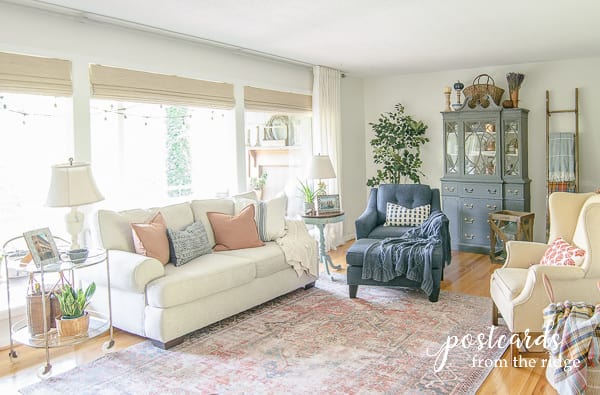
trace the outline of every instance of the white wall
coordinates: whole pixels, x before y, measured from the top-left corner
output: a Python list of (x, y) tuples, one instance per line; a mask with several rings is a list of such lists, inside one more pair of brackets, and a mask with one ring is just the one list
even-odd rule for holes
[[(89, 79), (88, 64), (93, 63), (132, 69), (235, 84), (236, 98), (240, 97), (241, 87), (245, 85), (308, 94), (312, 92), (312, 68), (261, 58), (255, 56), (177, 39), (54, 14), (9, 4), (0, 4), (0, 51), (67, 59), (73, 61), (75, 152), (75, 160), (91, 161), (89, 109)], [(245, 158), (244, 147), (243, 102), (239, 99), (236, 104), (236, 135), (240, 142), (238, 146), (238, 185), (241, 189), (245, 184)]]
[[(369, 142), (373, 135), (368, 123), (376, 121), (380, 113), (393, 110), (393, 104), (402, 103), (407, 113), (419, 120), (423, 120), (429, 127), (427, 134), (431, 141), (425, 147), (423, 151), (425, 178), (420, 182), (439, 187), (443, 171), (443, 141), (441, 112), (444, 107), (443, 88), (459, 80), (469, 86), (477, 74), (488, 73), (495, 79), (497, 85), (506, 90), (503, 99), (508, 99), (508, 89), (505, 75), (509, 72), (519, 72), (526, 75), (520, 91), (520, 107), (529, 109), (529, 176), (531, 180), (531, 208), (536, 214), (534, 236), (536, 241), (545, 241), (545, 121), (545, 91), (550, 90), (551, 109), (572, 109), (574, 105), (574, 88), (579, 87), (580, 97), (580, 191), (592, 191), (600, 186), (599, 156), (600, 146), (600, 86), (600, 57), (590, 58), (551, 62), (535, 63), (457, 70), (432, 73), (390, 76), (366, 79), (364, 86), (366, 148), (366, 176), (371, 177), (375, 172)], [(551, 124), (555, 130), (574, 130), (574, 115), (561, 114), (551, 117)], [(453, 91), (453, 103), (456, 98)]]
[(354, 222), (366, 207), (366, 197), (364, 192), (365, 182), (365, 144), (364, 121), (363, 79), (347, 77), (341, 80), (341, 90), (342, 100), (341, 105), (342, 119), (341, 123), (342, 135), (341, 145), (342, 149), (341, 178), (342, 189), (341, 193), (343, 208), (345, 212), (344, 235), (345, 240), (355, 237), (355, 231)]

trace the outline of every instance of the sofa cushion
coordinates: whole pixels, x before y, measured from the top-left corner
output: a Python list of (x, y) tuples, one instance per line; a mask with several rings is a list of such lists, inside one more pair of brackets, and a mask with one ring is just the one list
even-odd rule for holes
[(267, 242), (263, 247), (234, 250), (217, 252), (216, 254), (222, 254), (228, 256), (234, 256), (248, 259), (254, 262), (256, 267), (256, 277), (260, 278), (265, 277), (283, 270), (289, 269), (291, 266), (287, 264), (283, 251), (276, 242)]
[(201, 222), (195, 222), (183, 230), (167, 229), (168, 239), (168, 244), (171, 262), (176, 266), (180, 266), (185, 264), (195, 258), (212, 252), (205, 229)]
[(255, 218), (258, 230), (259, 236), (262, 241), (272, 241), (284, 236), (286, 232), (285, 225), (285, 216), (287, 208), (287, 196), (282, 193), (272, 199), (267, 201), (261, 201), (254, 199), (235, 197), (234, 200), (235, 214), (237, 214), (244, 208), (251, 204), (255, 206)]
[(168, 264), (170, 255), (169, 244), (167, 237), (167, 227), (162, 215), (159, 211), (148, 223), (132, 223), (131, 225), (134, 244), (136, 253), (146, 256), (155, 258), (163, 264)]
[(529, 270), (521, 268), (501, 268), (494, 271), (492, 275), (492, 281), (496, 284), (497, 288), (508, 300), (512, 300), (520, 294), (526, 282)]
[(566, 266), (579, 266), (583, 262), (585, 255), (585, 251), (578, 247), (572, 245), (567, 242), (561, 237), (557, 237), (550, 245), (544, 254), (540, 262), (541, 265)]
[(214, 247), (215, 243), (214, 233), (207, 216), (207, 212), (217, 212), (229, 215), (234, 215), (234, 204), (232, 200), (228, 199), (207, 199), (205, 200), (193, 200), (191, 203), (191, 207), (195, 221), (199, 221), (204, 225), (211, 247)]
[(383, 226), (416, 226), (421, 224), (429, 217), (431, 205), (429, 204), (412, 208), (408, 208), (401, 205), (390, 202), (388, 201), (386, 211), (386, 221)]
[(383, 225), (376, 226), (369, 234), (367, 238), (374, 239), (383, 239), (389, 237), (399, 237), (411, 229), (414, 229), (414, 227), (406, 226), (401, 226), (387, 227)]
[(384, 224), (386, 217), (387, 203), (390, 202), (401, 205), (407, 208), (413, 208), (428, 204), (432, 204), (432, 191), (430, 186), (421, 184), (383, 184), (378, 187), (376, 206), (378, 216), (377, 225)]
[(353, 266), (357, 266), (362, 267), (364, 254), (368, 247), (374, 243), (379, 240), (367, 238), (359, 239), (354, 242), (346, 252), (346, 261), (347, 265)]
[(165, 265), (165, 276), (148, 283), (146, 291), (149, 306), (161, 308), (166, 308), (186, 303), (251, 282), (256, 276), (255, 264), (251, 260), (230, 255), (214, 254), (201, 256), (182, 266), (177, 267), (172, 265)]
[(98, 220), (99, 234), (101, 239), (102, 245), (105, 249), (113, 249), (132, 252), (136, 252), (131, 231), (131, 223), (142, 223), (147, 222), (160, 211), (168, 228), (182, 229), (194, 222), (194, 217), (189, 203), (181, 203), (160, 208), (142, 209), (135, 209), (118, 212), (107, 210), (98, 210)]
[(210, 212), (207, 215), (213, 230), (216, 244), (214, 248), (215, 251), (233, 250), (237, 249), (259, 247), (265, 244), (259, 239), (255, 219), (255, 212), (254, 205), (249, 205), (242, 210), (238, 215), (233, 216), (220, 213)]

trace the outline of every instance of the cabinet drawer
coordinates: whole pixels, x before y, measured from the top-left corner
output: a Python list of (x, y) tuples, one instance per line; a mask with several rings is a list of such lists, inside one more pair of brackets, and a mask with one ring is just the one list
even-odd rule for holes
[(502, 188), (501, 184), (481, 183), (462, 183), (460, 187), (459, 194), (462, 196), (474, 196), (478, 197), (499, 198), (499, 200), (502, 196)]
[(442, 182), (442, 195), (458, 195), (459, 184), (455, 182)]
[(483, 229), (476, 227), (472, 228), (468, 226), (463, 228), (461, 232), (460, 239), (461, 243), (466, 244), (489, 246), (489, 228), (487, 231)]
[(505, 187), (504, 194), (504, 198), (509, 199), (524, 199), (524, 192), (523, 185), (506, 184)]
[(460, 210), (461, 216), (467, 215), (476, 217), (479, 216), (484, 216), (486, 220), (488, 213), (497, 211), (502, 210), (502, 199), (473, 199), (463, 198), (459, 200), (461, 201)]

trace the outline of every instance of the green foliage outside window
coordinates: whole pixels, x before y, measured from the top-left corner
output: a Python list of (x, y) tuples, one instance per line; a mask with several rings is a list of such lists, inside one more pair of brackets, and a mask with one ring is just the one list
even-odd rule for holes
[(166, 106), (166, 111), (167, 137), (166, 142), (167, 156), (166, 163), (168, 194), (169, 197), (187, 196), (192, 194), (192, 178), (190, 146), (188, 138), (188, 125), (186, 125), (185, 120), (188, 114), (188, 109), (184, 107)]

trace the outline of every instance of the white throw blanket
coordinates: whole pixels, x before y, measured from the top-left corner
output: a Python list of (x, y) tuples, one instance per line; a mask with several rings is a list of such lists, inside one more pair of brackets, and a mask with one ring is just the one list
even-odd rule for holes
[(305, 271), (318, 278), (318, 265), (317, 242), (309, 234), (303, 221), (297, 220), (286, 219), (286, 223), (287, 233), (282, 237), (275, 240), (283, 251), (285, 255), (287, 263), (292, 266), (300, 277)]

